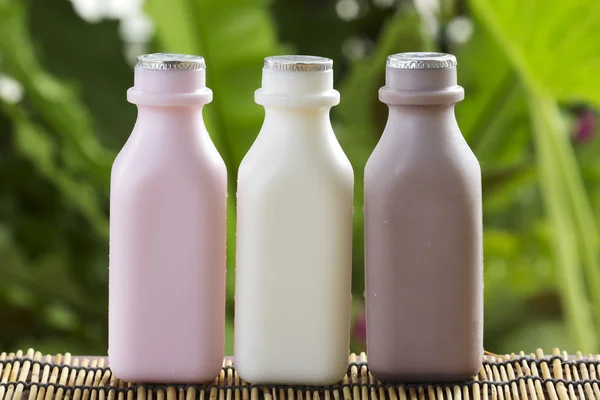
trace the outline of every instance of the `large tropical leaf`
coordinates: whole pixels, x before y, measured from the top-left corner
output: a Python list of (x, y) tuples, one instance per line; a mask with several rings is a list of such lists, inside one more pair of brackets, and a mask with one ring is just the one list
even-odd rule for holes
[(363, 204), (363, 178), (365, 165), (383, 130), (387, 116), (387, 107), (378, 100), (377, 95), (378, 90), (384, 83), (386, 57), (390, 54), (405, 51), (426, 50), (428, 46), (421, 33), (419, 16), (413, 8), (405, 7), (400, 10), (386, 22), (376, 47), (369, 57), (353, 64), (349, 74), (339, 87), (342, 99), (341, 104), (333, 109), (333, 114), (339, 121), (334, 128), (342, 146), (353, 166), (355, 178), (353, 254), (353, 285), (356, 293), (364, 293), (364, 267)]
[(566, 319), (571, 329), (574, 342), (582, 348), (593, 350), (597, 347), (597, 338), (593, 335), (594, 329), (587, 296), (585, 292), (584, 279), (580, 264), (580, 253), (578, 247), (579, 234), (573, 214), (578, 210), (574, 210), (567, 193), (569, 189), (563, 180), (571, 177), (562, 177), (564, 164), (557, 162), (556, 157), (569, 146), (565, 141), (563, 125), (555, 103), (552, 99), (532, 95), (531, 102), (531, 111), (537, 143), (541, 185), (546, 197), (549, 217), (555, 231), (553, 236), (557, 259), (558, 273), (559, 282), (558, 287), (563, 294)]
[(108, 190), (109, 170), (113, 155), (107, 152), (96, 139), (90, 114), (73, 89), (46, 72), (37, 59), (27, 27), (26, 3), (15, 0), (0, 0), (0, 53), (8, 56), (2, 58), (1, 68), (3, 72), (17, 79), (23, 86), (33, 107), (44, 123), (53, 129), (60, 144), (60, 159), (69, 169), (85, 176), (86, 180), (95, 184), (100, 188)]
[[(552, 225), (556, 264), (561, 278), (560, 290), (568, 326), (575, 344), (585, 351), (596, 351), (600, 326), (600, 270), (598, 263), (598, 232), (593, 211), (589, 202), (568, 137), (568, 133), (559, 111), (558, 102), (582, 101), (600, 108), (600, 82), (597, 78), (597, 70), (600, 65), (600, 42), (592, 39), (600, 29), (600, 4), (592, 0), (553, 1), (529, 0), (525, 2), (517, 0), (494, 1), (490, 0), (471, 0), (472, 7), (478, 19), (489, 31), (504, 53), (527, 91), (531, 119), (533, 123), (540, 180), (547, 212)], [(584, 282), (588, 282), (588, 289), (594, 306), (596, 329), (592, 323), (592, 311), (588, 303)]]
[(600, 109), (600, 82), (597, 78), (597, 71), (600, 66), (600, 41), (594, 39), (600, 27), (600, 3), (594, 0), (574, 0), (570, 1), (552, 0), (512, 0), (504, 1), (482, 0), (471, 0), (474, 12), (482, 23), (487, 26), (528, 88), (542, 91), (558, 101), (579, 101), (593, 104)]
[[(234, 293), (235, 271), (235, 200), (237, 168), (259, 131), (263, 117), (263, 109), (253, 102), (253, 93), (260, 86), (263, 57), (280, 53), (282, 49), (277, 43), (273, 24), (264, 0), (239, 0), (227, 2), (216, 0), (175, 0), (168, 2), (160, 0), (147, 0), (146, 9), (155, 23), (158, 42), (161, 51), (197, 54), (205, 58), (207, 65), (207, 84), (214, 92), (214, 102), (205, 107), (204, 116), (211, 136), (227, 165), (229, 177), (227, 276), (228, 293)], [(233, 338), (231, 328), (226, 331), (226, 348), (230, 351)], [(229, 297), (228, 307), (231, 312), (233, 298)]]
[[(465, 99), (456, 105), (456, 115), (463, 135), (479, 159), (483, 169), (505, 168), (521, 165), (528, 162), (528, 145), (531, 140), (529, 133), (529, 124), (526, 101), (523, 95), (523, 88), (513, 68), (498, 46), (481, 26), (475, 25), (472, 39), (465, 45), (455, 50), (458, 61), (458, 82), (465, 90)], [(510, 132), (510, 140), (506, 140), (507, 132)]]
[[(70, 87), (46, 72), (37, 59), (28, 31), (25, 4), (14, 0), (0, 0), (0, 54), (7, 55), (2, 61), (1, 70), (17, 79), (23, 86), (27, 95), (28, 106), (5, 104), (3, 110), (12, 121), (15, 128), (15, 149), (34, 164), (42, 176), (52, 183), (64, 193), (66, 199), (87, 218), (91, 226), (101, 238), (106, 238), (108, 233), (108, 223), (97, 191), (108, 192), (110, 156), (96, 140), (92, 123), (87, 110)], [(29, 118), (36, 118), (42, 121), (43, 125), (51, 128), (51, 132), (30, 122)]]
[(148, 0), (146, 8), (156, 25), (157, 38), (161, 49), (165, 51), (198, 54), (205, 58), (207, 65), (207, 84), (214, 92), (214, 102), (206, 106), (204, 114), (211, 135), (227, 164), (230, 175), (230, 180), (234, 181), (237, 167), (257, 135), (263, 119), (263, 108), (254, 103), (254, 91), (260, 86), (263, 57), (280, 53), (283, 49), (277, 44), (274, 27), (263, 0), (254, 0), (250, 1), (238, 0), (225, 3), (217, 0), (202, 1), (198, 0), (176, 0), (168, 2), (157, 0)]
[(293, 43), (298, 54), (308, 54), (327, 57), (333, 59), (336, 81), (341, 76), (340, 72), (345, 62), (343, 55), (344, 41), (358, 32), (355, 25), (341, 19), (337, 14), (335, 1), (305, 0), (273, 1), (273, 14), (276, 20), (280, 40), (285, 43)]
[(469, 42), (452, 50), (458, 57), (458, 83), (465, 88), (465, 99), (456, 105), (456, 116), (462, 132), (481, 164), (482, 170), (484, 205), (485, 227), (496, 228), (500, 223), (502, 228), (510, 228), (518, 231), (540, 218), (539, 207), (537, 192), (535, 164), (531, 148), (530, 122), (528, 116), (528, 109), (524, 89), (513, 68), (499, 46), (480, 24), (475, 24), (473, 37)]
[(12, 120), (14, 131), (14, 148), (31, 162), (40, 176), (53, 183), (61, 192), (67, 201), (88, 220), (101, 238), (108, 238), (108, 222), (102, 206), (99, 202), (96, 189), (87, 182), (76, 179), (66, 170), (60, 167), (56, 160), (57, 147), (50, 133), (26, 118), (25, 113), (19, 108), (8, 104), (1, 108)]
[(133, 69), (126, 61), (124, 47), (119, 37), (119, 22), (115, 20), (104, 20), (92, 24), (85, 21), (76, 14), (72, 2), (61, 0), (30, 0), (28, 28), (36, 47), (36, 52), (40, 61), (50, 73), (70, 83), (88, 108), (93, 118), (96, 136), (103, 144), (116, 151), (121, 148), (133, 128), (136, 112), (135, 106), (126, 102), (126, 90), (133, 84)]

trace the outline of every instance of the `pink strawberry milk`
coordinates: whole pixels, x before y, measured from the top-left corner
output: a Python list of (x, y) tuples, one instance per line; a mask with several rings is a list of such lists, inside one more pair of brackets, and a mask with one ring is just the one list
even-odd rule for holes
[(203, 57), (174, 54), (150, 54), (138, 57), (134, 85), (127, 93), (128, 101), (138, 106), (138, 117), (132, 133), (113, 164), (111, 176), (110, 216), (109, 331), (109, 360), (111, 369), (118, 378), (133, 382), (200, 383), (211, 381), (219, 374), (224, 354), (226, 213), (227, 179), (226, 167), (209, 136), (203, 121), (202, 108), (212, 100), (212, 91), (205, 86), (205, 65)]

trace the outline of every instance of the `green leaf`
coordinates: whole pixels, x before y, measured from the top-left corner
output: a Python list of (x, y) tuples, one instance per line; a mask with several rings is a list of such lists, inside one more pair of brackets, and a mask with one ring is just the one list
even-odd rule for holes
[(77, 328), (79, 323), (76, 313), (75, 315), (72, 310), (62, 304), (58, 303), (51, 303), (46, 307), (44, 316), (47, 322), (54, 327), (61, 330), (71, 331)]
[[(333, 59), (335, 71), (334, 79), (340, 78), (339, 72), (345, 63), (343, 55), (344, 41), (354, 35), (365, 35), (357, 29), (357, 25), (367, 23), (367, 21), (356, 21), (349, 23), (338, 16), (335, 1), (324, 1), (286, 0), (286, 1), (273, 1), (272, 9), (277, 25), (277, 32), (281, 41), (285, 43), (293, 43), (296, 48), (296, 54), (308, 54), (327, 57)], [(374, 10), (370, 9), (368, 14), (371, 19)]]
[(488, 230), (500, 229), (509, 229), (517, 235), (541, 218), (535, 162), (532, 150), (532, 141), (529, 114), (524, 88), (512, 66), (500, 47), (480, 24), (475, 23), (473, 37), (464, 45), (451, 49), (456, 54), (458, 61), (458, 81), (465, 89), (465, 99), (456, 105), (456, 115), (461, 131), (480, 162), (482, 173), (484, 224), (486, 228), (485, 236), (487, 241)]
[(334, 124), (334, 129), (345, 152), (351, 161), (355, 173), (353, 255), (353, 286), (355, 293), (363, 293), (364, 287), (364, 255), (363, 216), (364, 167), (383, 130), (387, 116), (387, 107), (377, 99), (377, 91), (384, 83), (385, 65), (387, 55), (404, 51), (428, 50), (429, 45), (421, 35), (420, 19), (414, 8), (403, 8), (386, 22), (376, 47), (369, 57), (355, 63), (346, 79), (340, 84), (341, 104), (333, 109), (332, 113), (340, 122)]
[[(261, 81), (261, 69), (264, 57), (280, 53), (283, 49), (277, 43), (274, 26), (269, 14), (266, 2), (261, 0), (236, 0), (225, 3), (217, 0), (175, 0), (168, 2), (160, 0), (148, 0), (145, 8), (155, 23), (157, 39), (161, 51), (203, 55), (207, 64), (207, 84), (214, 92), (214, 102), (205, 107), (203, 114), (210, 134), (227, 166), (229, 178), (227, 269), (227, 293), (234, 293), (235, 277), (235, 200), (237, 168), (259, 131), (263, 118), (263, 108), (253, 103), (253, 95)], [(231, 317), (233, 309), (233, 297), (228, 297), (228, 309)], [(232, 336), (228, 334), (226, 348), (231, 350)]]
[(558, 109), (553, 100), (533, 95), (530, 101), (537, 145), (541, 183), (545, 196), (550, 220), (554, 228), (554, 243), (556, 251), (559, 281), (558, 288), (564, 298), (566, 319), (573, 336), (574, 341), (583, 352), (592, 351), (597, 347), (597, 337), (591, 334), (594, 330), (590, 308), (585, 291), (585, 280), (580, 265), (580, 255), (578, 248), (579, 237), (573, 216), (574, 211), (574, 204), (570, 203), (569, 189), (564, 183), (564, 179), (568, 179), (578, 171), (566, 171), (562, 170), (565, 166), (560, 162), (560, 158), (569, 156), (570, 145), (561, 142), (564, 138), (564, 130)]
[[(600, 107), (600, 81), (596, 79), (600, 58), (600, 47), (594, 37), (600, 29), (600, 4), (590, 0), (577, 0), (565, 2), (560, 0), (523, 2), (518, 0), (495, 1), (489, 0), (471, 0), (474, 12), (499, 45), (527, 91), (531, 118), (534, 128), (540, 178), (544, 200), (553, 230), (555, 259), (561, 278), (559, 287), (569, 328), (575, 344), (584, 351), (596, 351), (600, 329), (600, 269), (598, 263), (598, 233), (595, 220), (568, 137), (568, 132), (561, 118), (557, 101), (584, 101)], [(586, 281), (594, 306), (596, 328), (585, 290)]]
[[(522, 85), (509, 62), (498, 46), (481, 26), (475, 24), (473, 37), (464, 47), (457, 49), (458, 69), (458, 81), (465, 90), (465, 99), (456, 105), (456, 114), (462, 133), (480, 161), (483, 169), (512, 167), (528, 161), (528, 147), (530, 143), (528, 111)], [(506, 140), (507, 133), (510, 132), (510, 140)]]
[(43, 128), (30, 121), (19, 108), (11, 105), (5, 104), (3, 108), (11, 118), (14, 126), (15, 140), (14, 146), (17, 151), (28, 159), (35, 167), (38, 173), (56, 186), (63, 194), (68, 202), (87, 219), (97, 235), (102, 238), (108, 238), (108, 220), (99, 201), (96, 191), (89, 183), (75, 178), (69, 170), (59, 166), (56, 161), (57, 148), (50, 133)]
[(52, 302), (57, 302), (77, 312), (78, 316), (106, 318), (106, 308), (104, 304), (98, 304), (93, 301), (97, 298), (91, 293), (85, 293), (69, 274), (67, 259), (64, 249), (56, 249), (55, 253), (48, 254), (34, 262), (28, 262), (22, 254), (19, 245), (9, 236), (4, 236), (0, 242), (0, 293), (15, 285), (26, 288), (35, 294), (35, 298), (38, 304), (46, 305)]
[(232, 319), (230, 318), (229, 317), (226, 321), (225, 328), (225, 345), (224, 354), (227, 356), (233, 356), (234, 354), (234, 324)]
[(96, 140), (89, 112), (71, 88), (45, 71), (37, 59), (27, 27), (26, 11), (24, 2), (13, 0), (0, 0), (0, 54), (5, 55), (2, 59), (1, 70), (19, 81), (24, 87), (29, 100), (41, 118), (55, 133), (60, 142), (61, 149), (60, 156), (65, 165), (74, 171), (85, 175), (87, 181), (92, 182), (102, 189), (108, 190), (109, 171), (113, 155), (107, 152)]
[(569, 1), (555, 0), (530, 0), (526, 2), (518, 0), (499, 1), (487, 0), (472, 0), (473, 9), (478, 18), (488, 27), (496, 40), (501, 46), (522, 79), (529, 88), (539, 90), (559, 101), (590, 103), (600, 108), (600, 82), (597, 78), (597, 72), (600, 65), (600, 46), (595, 38), (600, 26), (600, 3), (593, 0), (573, 0)]
[(497, 348), (489, 349), (496, 353), (501, 354), (507, 354), (523, 351), (527, 354), (535, 353), (536, 349), (541, 348), (544, 350), (549, 351), (554, 348), (559, 348), (573, 354), (578, 350), (570, 339), (568, 333), (568, 329), (563, 322), (559, 321), (545, 320), (534, 320), (524, 325), (514, 332), (506, 336), (502, 341)]
[[(483, 207), (484, 216), (488, 221), (492, 219), (504, 221), (506, 223), (513, 222), (511, 216), (517, 216), (519, 226), (525, 226), (533, 220), (538, 219), (536, 211), (526, 208), (521, 199), (525, 198), (527, 203), (532, 203), (533, 194), (536, 189), (537, 177), (535, 168), (532, 166), (523, 166), (519, 165), (514, 167), (508, 167), (497, 170), (490, 168), (482, 169), (482, 176), (483, 196), (484, 200)], [(514, 205), (521, 210), (518, 215), (515, 215), (515, 209)], [(537, 207), (537, 204), (532, 204)]]
[(32, 308), (34, 304), (34, 296), (32, 292), (23, 286), (17, 284), (10, 286), (6, 287), (4, 291), (4, 295), (10, 303), (16, 307), (21, 308)]
[(72, 2), (61, 0), (29, 0), (28, 27), (32, 40), (36, 45), (36, 54), (48, 72), (67, 82), (79, 96), (88, 108), (94, 122), (96, 136), (105, 145), (114, 149), (120, 149), (130, 133), (135, 122), (136, 107), (126, 101), (126, 89), (133, 84), (133, 70), (124, 57), (124, 46), (119, 37), (119, 22), (115, 20), (87, 23), (75, 13)]
[[(352, 125), (365, 130), (361, 135), (371, 135), (371, 142), (375, 144), (383, 129), (386, 115), (386, 106), (377, 99), (377, 90), (384, 85), (386, 58), (389, 54), (406, 51), (429, 50), (431, 45), (421, 36), (420, 21), (418, 13), (412, 8), (407, 7), (398, 11), (396, 15), (386, 22), (376, 46), (372, 53), (369, 57), (354, 63), (348, 77), (339, 85), (342, 98), (341, 104), (332, 111), (347, 125)], [(375, 107), (381, 107), (378, 112)]]
[(518, 304), (530, 298), (554, 291), (556, 278), (550, 260), (546, 239), (538, 232), (534, 232), (530, 229), (515, 233), (509, 231), (487, 228), (484, 233), (484, 254), (485, 266), (484, 271), (486, 319), (486, 338), (494, 336), (492, 331), (501, 329), (509, 331), (514, 329), (520, 323), (524, 322), (531, 316), (527, 314), (520, 314), (517, 320), (513, 314), (514, 307), (524, 308), (521, 306), (507, 307), (508, 302)]
[(214, 102), (205, 107), (204, 114), (209, 131), (228, 167), (232, 182), (236, 174), (236, 169), (258, 133), (263, 119), (263, 109), (253, 102), (254, 91), (260, 87), (262, 66), (264, 57), (279, 53), (283, 50), (277, 43), (274, 26), (270, 18), (265, 2), (261, 0), (237, 0), (226, 4), (217, 0), (176, 0), (169, 2), (157, 0), (149, 0), (145, 8), (155, 23), (159, 46), (163, 51), (189, 53), (202, 55), (206, 59), (207, 67), (207, 84), (214, 92)]

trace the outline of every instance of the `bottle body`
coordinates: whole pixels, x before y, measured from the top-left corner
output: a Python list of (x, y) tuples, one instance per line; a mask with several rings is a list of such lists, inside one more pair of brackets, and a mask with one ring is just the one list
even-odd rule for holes
[(345, 373), (348, 359), (351, 276), (351, 244), (353, 197), (353, 172), (332, 131), (305, 131), (301, 128), (280, 125), (276, 128), (265, 126), (256, 142), (240, 166), (238, 181), (238, 208), (236, 288), (236, 365), (241, 377), (253, 383), (326, 384), (338, 381)]
[(241, 164), (238, 175), (235, 340), (236, 369), (243, 379), (252, 383), (325, 385), (339, 381), (346, 372), (348, 360), (351, 292), (351, 255), (353, 200), (353, 171), (334, 134), (329, 121), (329, 108), (282, 108), (266, 106), (265, 122), (255, 142)]
[(223, 359), (225, 312), (226, 171), (224, 163), (209, 137), (203, 123), (200, 106), (169, 107), (140, 105), (137, 120), (133, 133), (113, 164), (111, 179), (109, 305), (109, 363), (116, 376), (126, 381), (145, 382), (202, 383), (214, 379), (219, 373)]
[(370, 370), (377, 379), (390, 382), (453, 381), (472, 379), (481, 367), (483, 352), (483, 287), (481, 174), (479, 164), (460, 132), (454, 116), (453, 104), (390, 104), (390, 114), (384, 133), (365, 167), (365, 221), (367, 348)]

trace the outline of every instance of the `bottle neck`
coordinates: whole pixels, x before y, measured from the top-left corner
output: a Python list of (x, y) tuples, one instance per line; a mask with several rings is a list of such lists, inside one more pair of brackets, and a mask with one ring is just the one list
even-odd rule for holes
[(135, 68), (134, 86), (127, 91), (127, 98), (130, 103), (147, 106), (180, 107), (197, 106), (206, 104), (212, 102), (212, 91), (205, 86), (205, 70), (183, 70), (179, 71), (151, 70), (139, 67)]
[(389, 105), (420, 105), (424, 106), (443, 105), (451, 105), (461, 101), (464, 97), (464, 90), (461, 86), (457, 85), (457, 80), (456, 67), (437, 69), (404, 69), (389, 67), (386, 68), (386, 85), (379, 90), (379, 100)]
[(339, 93), (333, 87), (333, 71), (307, 72), (275, 71), (264, 69), (263, 74), (262, 87), (255, 92), (255, 102), (266, 107), (288, 108), (292, 109), (319, 108), (324, 107), (328, 109), (333, 106), (339, 104)]
[(283, 132), (291, 134), (297, 133), (306, 134), (318, 133), (324, 131), (328, 131), (332, 129), (329, 115), (330, 107), (306, 108), (293, 108), (270, 106), (265, 107), (265, 118), (262, 131), (273, 131), (279, 133)]
[(166, 107), (156, 106), (138, 105), (138, 113), (136, 125), (146, 130), (161, 131), (167, 133), (184, 133), (189, 132), (193, 133), (205, 129), (202, 113), (202, 105), (179, 107)]
[(389, 109), (388, 125), (400, 125), (407, 128), (427, 132), (437, 132), (442, 131), (446, 128), (457, 128), (457, 123), (454, 111), (454, 104), (434, 105), (415, 105), (396, 104), (392, 105), (388, 105)]

